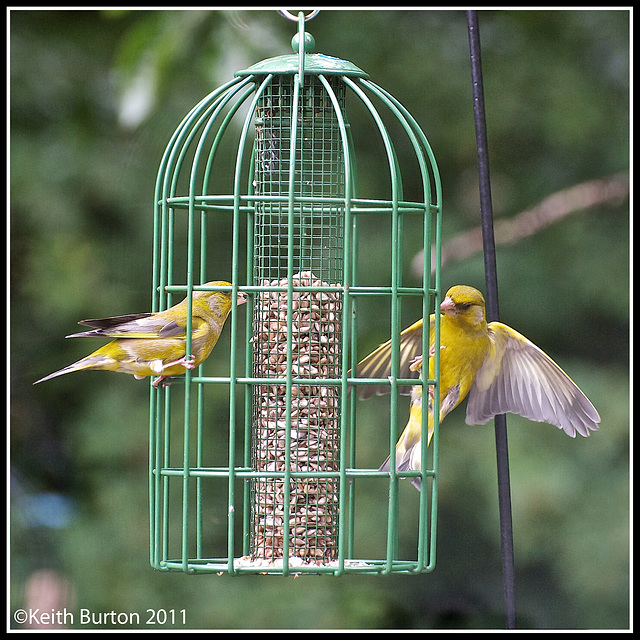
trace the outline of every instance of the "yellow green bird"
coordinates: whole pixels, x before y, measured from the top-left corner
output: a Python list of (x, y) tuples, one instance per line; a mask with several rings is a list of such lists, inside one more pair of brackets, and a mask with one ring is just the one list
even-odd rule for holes
[[(112, 338), (111, 342), (78, 361), (35, 382), (36, 384), (55, 377), (76, 371), (89, 370), (103, 370), (127, 373), (139, 379), (149, 376), (160, 376), (152, 383), (155, 388), (167, 378), (185, 373), (186, 369), (193, 369), (198, 366), (209, 356), (219, 337), (232, 307), (232, 291), (220, 291), (194, 291), (192, 299), (191, 353), (186, 355), (187, 298), (167, 310), (154, 313), (129, 314), (101, 319), (84, 320), (78, 323), (92, 328), (94, 330), (72, 334), (65, 337), (92, 337), (96, 336)], [(211, 281), (202, 286), (232, 286), (228, 281)], [(236, 304), (240, 305), (246, 303), (246, 294), (238, 292)]]
[[(467, 424), (483, 424), (496, 415), (512, 412), (534, 421), (545, 422), (556, 426), (573, 438), (578, 433), (585, 437), (599, 428), (600, 416), (590, 401), (565, 372), (545, 353), (520, 333), (500, 322), (486, 322), (485, 301), (481, 293), (471, 286), (458, 285), (449, 289), (441, 305), (439, 417), (440, 421), (468, 395), (466, 418)], [(418, 384), (411, 388), (411, 406), (409, 420), (396, 446), (396, 471), (421, 470), (422, 387)], [(422, 367), (422, 319), (401, 332), (399, 378), (413, 378)], [(357, 377), (382, 378), (390, 376), (391, 341), (382, 345), (358, 364)], [(430, 319), (429, 379), (434, 379), (434, 315)], [(433, 385), (429, 388), (428, 445), (433, 435)], [(360, 398), (385, 391), (379, 386), (361, 385)], [(379, 469), (389, 471), (389, 458)], [(414, 478), (413, 483), (420, 489), (420, 478)]]

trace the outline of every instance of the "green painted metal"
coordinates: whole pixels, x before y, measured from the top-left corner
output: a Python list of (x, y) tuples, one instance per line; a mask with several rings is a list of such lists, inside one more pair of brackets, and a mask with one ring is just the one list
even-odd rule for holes
[[(425, 135), (405, 107), (352, 63), (309, 51), (312, 43), (301, 22), (294, 43), (299, 53), (266, 60), (236, 74), (235, 78), (207, 96), (185, 116), (168, 143), (159, 168), (154, 199), (153, 309), (163, 309), (212, 279), (228, 279), (234, 297), (240, 289), (250, 296), (246, 308), (233, 307), (215, 354), (215, 376), (208, 361), (163, 389), (151, 387), (149, 469), (150, 523), (150, 563), (154, 569), (192, 573), (267, 574), (411, 574), (434, 570), (437, 508), (438, 422), (430, 448), (423, 439), (422, 470), (398, 474), (392, 454), (390, 473), (359, 467), (355, 442), (367, 437), (367, 429), (387, 429), (389, 449), (380, 453), (380, 462), (391, 452), (407, 420), (408, 408), (399, 387), (412, 383), (438, 387), (439, 352), (436, 348), (434, 380), (399, 379), (399, 341), (402, 299), (420, 297), (424, 318), (440, 305), (441, 186), (435, 159)], [(358, 348), (358, 307), (374, 297), (389, 307), (392, 348), (391, 378), (380, 380), (355, 378), (350, 371), (364, 354)], [(368, 135), (380, 137), (389, 178), (388, 196), (383, 199), (359, 194), (358, 159), (348, 118), (347, 96), (359, 102), (372, 119)], [(389, 222), (390, 270), (390, 283), (370, 285), (359, 272), (359, 235), (382, 216)], [(377, 558), (358, 556), (358, 548), (370, 546), (358, 525), (359, 487), (366, 485), (386, 512), (386, 534)], [(404, 227), (407, 216), (420, 218), (425, 259), (421, 286), (406, 286), (403, 271)], [(357, 387), (371, 383), (389, 386), (389, 416), (374, 426), (361, 424)], [(407, 198), (402, 185), (408, 171), (399, 161), (393, 144), (398, 128), (409, 139), (422, 192), (418, 199)], [(421, 475), (423, 487), (411, 518), (406, 519), (407, 497), (401, 479)], [(410, 522), (417, 522), (416, 549), (409, 559), (399, 558), (400, 534)], [(229, 254), (227, 274), (209, 273), (206, 257), (221, 250)], [(228, 414), (228, 434), (210, 433), (210, 412), (222, 409)], [(423, 394), (424, 434), (428, 393)], [(232, 156), (231, 168), (222, 162)]]
[[(306, 54), (304, 64), (304, 74), (321, 75), (326, 76), (335, 75), (349, 77), (369, 78), (368, 74), (352, 63), (341, 59), (322, 54)], [(253, 65), (246, 70), (239, 71), (234, 74), (238, 77), (255, 76), (271, 74), (297, 74), (299, 70), (299, 55), (291, 54), (267, 59)]]

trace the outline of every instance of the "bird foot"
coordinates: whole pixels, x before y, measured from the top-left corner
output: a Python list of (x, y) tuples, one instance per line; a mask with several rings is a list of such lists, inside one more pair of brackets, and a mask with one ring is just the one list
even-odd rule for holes
[(152, 383), (153, 387), (157, 389), (159, 385), (163, 387), (170, 386), (170, 384), (171, 384), (169, 376), (160, 376)]
[[(174, 366), (179, 365), (183, 366), (187, 369), (191, 370), (195, 368), (195, 356), (191, 355), (187, 355), (173, 362), (168, 363), (164, 365), (163, 369)], [(157, 389), (159, 385), (166, 386), (170, 385), (169, 381), (170, 376), (160, 376), (153, 382), (153, 386)]]
[(187, 355), (182, 358), (175, 363), (179, 364), (190, 370), (195, 368), (195, 356), (193, 355)]

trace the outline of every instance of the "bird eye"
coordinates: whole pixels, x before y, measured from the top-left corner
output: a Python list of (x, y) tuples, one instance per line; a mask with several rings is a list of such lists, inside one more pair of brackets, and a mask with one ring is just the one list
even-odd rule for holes
[(472, 303), (458, 303), (456, 306), (461, 310), (466, 310), (470, 308), (471, 304)]

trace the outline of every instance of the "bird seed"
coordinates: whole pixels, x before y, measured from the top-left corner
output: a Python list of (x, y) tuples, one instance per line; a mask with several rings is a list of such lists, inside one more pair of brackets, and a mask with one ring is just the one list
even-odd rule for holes
[[(285, 538), (288, 542), (288, 557), (301, 559), (304, 563), (325, 564), (337, 558), (337, 542), (340, 398), (339, 387), (325, 381), (341, 377), (341, 293), (316, 288), (339, 287), (322, 281), (309, 272), (302, 272), (292, 277), (291, 325), (291, 342), (288, 350), (288, 308), (287, 291), (264, 291), (257, 294), (253, 322), (253, 377), (264, 379), (275, 379), (273, 383), (258, 384), (254, 386), (252, 461), (254, 469), (262, 475), (252, 480), (252, 522), (251, 561), (275, 561), (284, 557)], [(288, 281), (284, 279), (260, 282), (261, 287), (287, 287)], [(293, 379), (288, 403), (286, 378), (289, 365)], [(287, 439), (287, 421), (290, 425)]]

